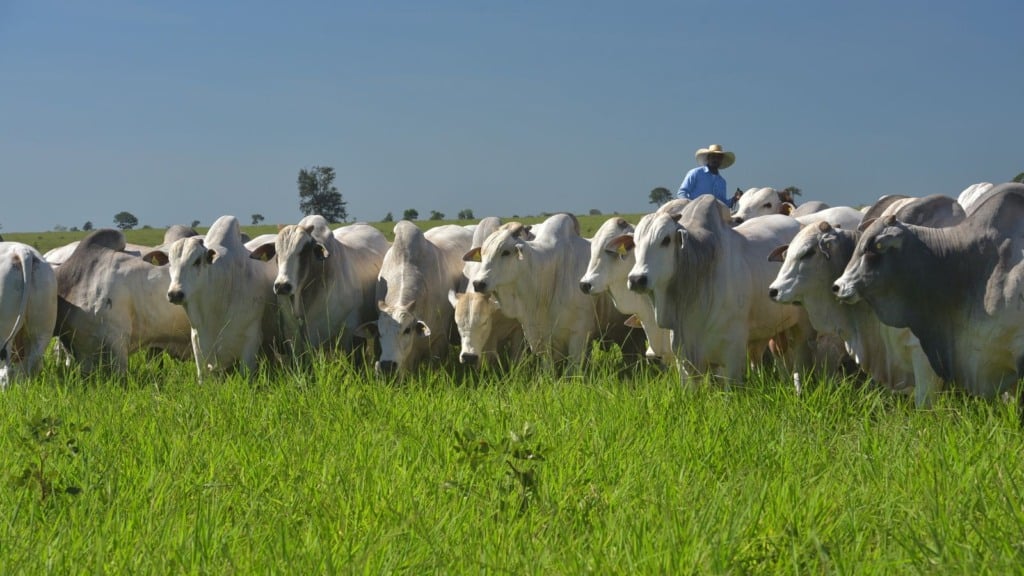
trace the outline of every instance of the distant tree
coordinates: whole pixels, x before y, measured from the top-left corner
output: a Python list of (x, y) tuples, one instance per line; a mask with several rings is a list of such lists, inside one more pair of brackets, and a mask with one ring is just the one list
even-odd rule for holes
[(465, 209), (458, 212), (458, 219), (463, 220), (470, 220), (474, 219), (474, 215), (472, 209)]
[(1017, 175), (1012, 181), (1018, 183), (1024, 183), (1024, 172), (1022, 172)]
[(193, 220), (190, 224), (190, 227), (194, 229), (197, 228), (200, 224), (200, 220), (196, 219), (197, 220)]
[(345, 202), (341, 194), (333, 184), (335, 177), (335, 172), (332, 167), (324, 166), (313, 166), (310, 170), (300, 169), (297, 181), (300, 199), (300, 211), (305, 215), (319, 214), (329, 222), (334, 223), (344, 222), (348, 216)]
[(91, 221), (87, 221), (83, 224), (82, 229), (84, 231), (92, 231), (93, 229), (93, 224)]
[(263, 215), (258, 213), (255, 213), (251, 215), (252, 225), (254, 226), (258, 225), (265, 220), (264, 216)]
[(113, 221), (118, 228), (125, 231), (127, 230), (131, 230), (138, 225), (138, 218), (126, 210), (115, 214)]
[(76, 232), (80, 231), (78, 227), (76, 226), (72, 226), (70, 229), (71, 232)]
[(432, 210), (429, 219), (432, 220), (444, 220), (445, 218), (445, 214), (441, 212), (434, 210)]
[(382, 221), (385, 222), (393, 222), (394, 218), (392, 212), (389, 211), (384, 217)]
[(589, 210), (589, 215), (594, 216), (598, 216), (602, 215), (602, 211), (598, 209), (594, 208), (593, 208)]
[(406, 209), (403, 214), (403, 219), (408, 220), (414, 220), (418, 219), (419, 215), (418, 211), (415, 209)]
[(64, 225), (61, 225), (57, 224), (59, 225), (55, 225), (53, 230), (59, 232), (61, 232), (68, 231), (68, 227)]
[(664, 187), (658, 187), (651, 190), (649, 196), (649, 203), (659, 206), (666, 203), (672, 199), (672, 195), (671, 191)]

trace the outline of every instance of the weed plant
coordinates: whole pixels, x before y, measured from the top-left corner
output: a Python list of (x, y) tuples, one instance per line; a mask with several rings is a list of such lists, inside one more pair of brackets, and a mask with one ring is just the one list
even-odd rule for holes
[(623, 368), (620, 354), (600, 350), (573, 376), (557, 376), (532, 360), (480, 372), (432, 367), (395, 382), (377, 379), (368, 363), (320, 356), (295, 367), (195, 381), (194, 365), (161, 356), (135, 355), (127, 378), (81, 377), (49, 360), (41, 378), (11, 386), (0, 397), (0, 509), (0, 574), (78, 573), (512, 574), (1019, 573), (1024, 565), (1024, 475), (1021, 434), (1013, 405), (943, 394), (931, 411), (914, 410), (911, 401), (857, 382), (807, 376), (798, 396), (789, 378), (767, 370), (751, 371), (746, 385), (725, 392), (714, 386), (682, 391), (676, 373), (645, 365)]

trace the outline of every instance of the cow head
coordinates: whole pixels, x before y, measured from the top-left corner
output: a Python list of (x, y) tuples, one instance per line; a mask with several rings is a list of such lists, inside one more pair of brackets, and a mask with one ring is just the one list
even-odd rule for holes
[(674, 271), (678, 251), (682, 250), (687, 238), (688, 233), (684, 227), (679, 224), (679, 215), (653, 213), (644, 216), (639, 223), (633, 236), (635, 263), (627, 276), (627, 287), (636, 292), (647, 293), (666, 287)]
[(315, 215), (306, 217), (297, 225), (287, 225), (280, 230), (273, 245), (277, 257), (278, 271), (273, 287), (275, 293), (279, 296), (298, 296), (313, 277), (317, 276), (316, 271), (322, 271), (324, 263), (331, 255), (327, 247), (333, 238), (332, 233), (327, 222), (322, 216)]
[(611, 283), (625, 283), (630, 269), (633, 265), (632, 244), (625, 241), (611, 242), (621, 236), (631, 236), (635, 228), (622, 218), (615, 217), (608, 220), (598, 229), (591, 241), (591, 253), (586, 272), (580, 280), (580, 289), (586, 294), (598, 294), (606, 291)]
[(412, 311), (413, 303), (389, 306), (380, 300), (378, 307), (380, 312), (376, 324), (376, 332), (380, 340), (381, 352), (380, 358), (375, 366), (378, 373), (385, 374), (408, 371), (414, 366), (425, 346), (420, 345), (418, 341), (425, 342), (432, 332), (427, 324), (418, 319)]
[(850, 252), (844, 253), (838, 248), (840, 231), (834, 228), (826, 221), (818, 224), (806, 226), (797, 234), (789, 245), (776, 248), (769, 256), (769, 260), (782, 262), (782, 266), (775, 279), (769, 287), (769, 298), (781, 303), (801, 304), (806, 298), (815, 298), (823, 295), (827, 297), (831, 285), (839, 273)]
[(854, 303), (863, 298), (871, 303), (882, 321), (893, 326), (902, 327), (902, 323), (895, 322), (892, 314), (887, 314), (877, 306), (882, 300), (888, 301), (893, 299), (884, 297), (890, 290), (889, 283), (895, 278), (905, 275), (905, 264), (899, 256), (903, 245), (911, 231), (892, 215), (873, 221), (864, 231), (843, 274), (832, 284), (832, 290), (836, 297), (847, 303)]
[(732, 218), (733, 224), (738, 224), (755, 217), (764, 215), (781, 213), (783, 200), (780, 199), (780, 195), (775, 189), (768, 187), (762, 188), (752, 188), (743, 193), (738, 199), (735, 213)]
[(490, 294), (499, 289), (514, 282), (522, 269), (523, 263), (526, 258), (527, 245), (524, 240), (516, 236), (514, 231), (507, 228), (502, 228), (489, 236), (481, 248), (472, 250), (465, 257), (479, 259), (480, 265), (471, 281), (475, 291), (485, 294)]
[(190, 297), (201, 291), (204, 287), (209, 268), (220, 256), (214, 249), (206, 247), (201, 238), (191, 237), (177, 240), (170, 246), (168, 254), (170, 282), (166, 298), (173, 304), (184, 305)]
[(460, 337), (460, 350), (459, 359), (460, 363), (470, 365), (479, 365), (485, 358), (485, 353), (493, 330), (495, 317), (500, 309), (500, 304), (492, 297), (477, 292), (461, 293), (451, 290), (448, 294), (449, 300), (455, 310), (454, 316)]

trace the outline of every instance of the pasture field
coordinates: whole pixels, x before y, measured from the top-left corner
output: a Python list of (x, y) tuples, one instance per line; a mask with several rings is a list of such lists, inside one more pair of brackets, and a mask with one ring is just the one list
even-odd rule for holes
[(807, 378), (801, 395), (770, 371), (753, 373), (746, 387), (726, 392), (711, 387), (683, 392), (675, 374), (644, 367), (623, 372), (615, 352), (599, 352), (576, 377), (557, 378), (529, 363), (502, 373), (464, 374), (434, 368), (392, 384), (345, 359), (317, 360), (310, 367), (195, 383), (193, 364), (136, 354), (126, 382), (102, 377), (84, 380), (48, 359), (43, 376), (0, 393), (0, 472), (0, 574), (76, 573), (237, 574), (496, 574), (1019, 573), (1024, 565), (1024, 475), (1021, 432), (1013, 405), (943, 394), (932, 411), (916, 411), (909, 400), (858, 384)]

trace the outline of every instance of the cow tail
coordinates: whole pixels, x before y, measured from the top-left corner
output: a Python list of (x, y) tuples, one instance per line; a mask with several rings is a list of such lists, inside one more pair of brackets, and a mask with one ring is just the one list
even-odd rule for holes
[(24, 323), (27, 311), (28, 299), (31, 283), (31, 269), (34, 264), (34, 256), (29, 252), (25, 250), (16, 250), (15, 254), (21, 259), (23, 275), (23, 292), (19, 308), (19, 312), (11, 332), (4, 340), (2, 345), (0, 345), (0, 351), (7, 350), (9, 358), (11, 354), (7, 348), (8, 344), (12, 341)]

